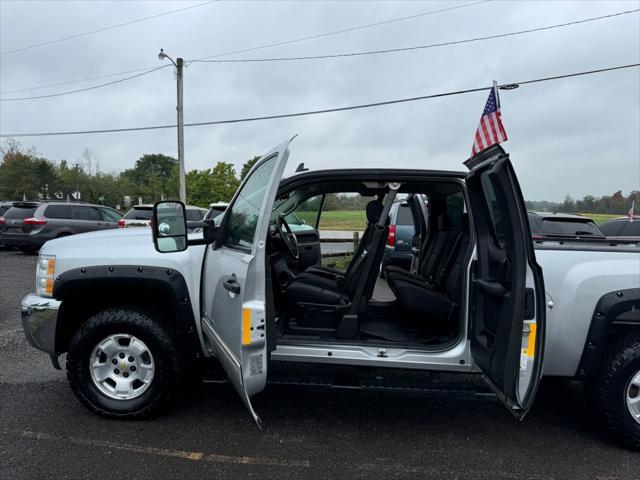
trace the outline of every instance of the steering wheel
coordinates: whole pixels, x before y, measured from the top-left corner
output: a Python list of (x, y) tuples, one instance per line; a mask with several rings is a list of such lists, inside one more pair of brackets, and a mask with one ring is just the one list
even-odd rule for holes
[(297, 260), (299, 259), (299, 252), (298, 241), (296, 236), (291, 230), (283, 215), (279, 215), (277, 218), (277, 229), (280, 237), (287, 248), (288, 251), (293, 258)]

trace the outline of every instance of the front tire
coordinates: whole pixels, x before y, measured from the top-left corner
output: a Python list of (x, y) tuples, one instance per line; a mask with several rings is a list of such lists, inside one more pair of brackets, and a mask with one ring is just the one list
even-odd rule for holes
[(605, 355), (604, 361), (592, 386), (593, 401), (597, 412), (601, 417), (608, 432), (623, 445), (640, 450), (640, 332), (634, 334), (625, 336), (610, 345)]
[(98, 313), (85, 322), (76, 332), (70, 342), (67, 357), (67, 377), (72, 390), (81, 403), (95, 413), (108, 418), (141, 418), (156, 414), (171, 404), (181, 383), (182, 364), (176, 345), (167, 329), (160, 320), (145, 312), (129, 308), (111, 308)]

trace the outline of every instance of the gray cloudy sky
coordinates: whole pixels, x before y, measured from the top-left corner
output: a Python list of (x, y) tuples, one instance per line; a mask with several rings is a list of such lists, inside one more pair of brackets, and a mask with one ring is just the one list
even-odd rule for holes
[[(190, 64), (185, 71), (185, 122), (195, 122), (315, 109), (421, 95), (488, 85), (495, 79), (502, 83), (640, 62), (640, 15), (633, 14), (555, 30), (481, 42), (384, 55), (298, 62), (230, 64)], [(170, 15), (42, 47), (0, 55), (0, 98), (10, 98), (62, 92), (120, 78), (116, 77), (21, 92), (14, 90), (161, 65), (156, 56), (161, 46), (169, 55), (190, 59), (367, 24), (453, 6), (452, 1), (299, 1), (221, 1)], [(511, 155), (527, 199), (561, 200), (566, 193), (576, 197), (640, 189), (640, 68), (615, 72), (523, 86), (516, 90), (501, 92), (503, 119), (510, 140), (504, 145)], [(468, 156), (487, 92), (457, 96), (365, 110), (251, 123), (187, 128), (185, 135), (187, 169), (212, 167), (218, 161), (233, 162), (239, 170), (244, 161), (295, 134), (289, 171), (302, 161), (312, 168), (351, 167), (392, 167), (459, 169)], [(638, 8), (640, 1), (495, 1), (391, 24), (230, 56), (236, 58), (311, 55), (391, 48), (464, 39), (538, 27)], [(130, 81), (82, 93), (45, 99), (0, 103), (0, 133), (116, 128), (175, 123), (175, 83), (172, 71), (167, 68)], [(0, 1), (0, 52), (11, 50), (200, 3), (181, 1)], [(85, 146), (100, 158), (101, 170), (116, 172), (129, 167), (144, 153), (177, 154), (175, 129), (144, 132), (22, 138), (21, 143), (54, 160), (78, 161)]]

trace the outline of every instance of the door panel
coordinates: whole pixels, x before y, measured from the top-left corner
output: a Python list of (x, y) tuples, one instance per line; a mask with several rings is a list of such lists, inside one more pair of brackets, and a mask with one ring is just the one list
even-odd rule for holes
[(531, 406), (541, 374), (544, 332), (544, 288), (541, 270), (536, 263), (525, 206), (516, 177), (508, 157), (500, 147), (495, 147), (471, 159), (469, 165), (472, 169), (467, 178), (467, 182), (476, 237), (476, 259), (472, 273), (471, 351), (473, 358), (501, 399), (515, 415), (521, 418)]
[(222, 218), (220, 241), (207, 249), (204, 263), (201, 295), (202, 315), (202, 328), (208, 345), (215, 354), (258, 425), (259, 419), (250, 402), (250, 396), (261, 391), (266, 384), (268, 355), (267, 343), (266, 286), (266, 242), (272, 208), (288, 155), (289, 140), (262, 156), (262, 160), (255, 165), (238, 190)]

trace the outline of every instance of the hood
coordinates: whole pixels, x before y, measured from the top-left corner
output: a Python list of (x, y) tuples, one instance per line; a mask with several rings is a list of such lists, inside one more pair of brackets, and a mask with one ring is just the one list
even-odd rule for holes
[(60, 246), (69, 245), (79, 246), (78, 244), (98, 243), (114, 241), (118, 244), (123, 243), (148, 241), (151, 245), (153, 241), (150, 229), (138, 228), (123, 229), (119, 228), (115, 229), (102, 230), (72, 235), (67, 236), (51, 240), (45, 243), (40, 253), (48, 253), (44, 250), (55, 249)]

